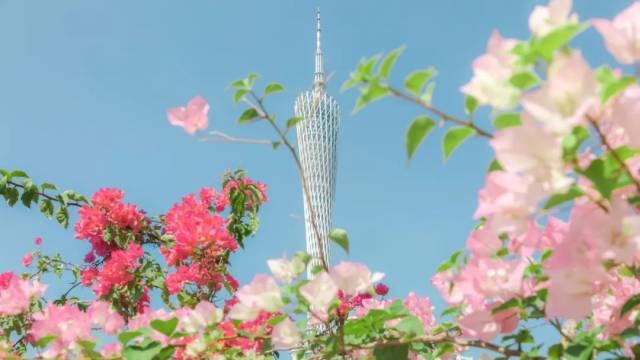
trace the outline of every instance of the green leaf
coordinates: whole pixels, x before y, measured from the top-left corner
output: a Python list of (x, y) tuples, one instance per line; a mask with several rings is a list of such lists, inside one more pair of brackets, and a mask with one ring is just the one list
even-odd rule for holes
[(409, 315), (401, 320), (395, 327), (398, 330), (402, 332), (405, 336), (409, 335), (410, 336), (420, 336), (424, 335), (424, 327), (421, 321), (417, 317), (413, 315)]
[(15, 170), (6, 175), (7, 176), (9, 180), (13, 178), (28, 178), (28, 176), (26, 172), (19, 170)]
[(395, 49), (390, 52), (382, 61), (380, 65), (378, 75), (384, 79), (388, 79), (391, 73), (391, 71), (397, 59), (404, 50), (406, 46), (402, 46)]
[(551, 346), (550, 346), (547, 353), (548, 353), (549, 359), (555, 360), (559, 360), (562, 358), (563, 352), (563, 348), (561, 344), (555, 344)]
[(501, 129), (511, 127), (519, 126), (521, 124), (520, 113), (504, 113), (497, 116), (493, 119), (493, 123), (496, 128)]
[(626, 75), (620, 76), (616, 75), (610, 67), (605, 65), (595, 70), (596, 78), (600, 84), (600, 101), (604, 104), (610, 99), (625, 90), (629, 86), (636, 82), (633, 76)]
[(478, 100), (474, 97), (469, 95), (466, 95), (464, 101), (465, 114), (470, 115), (475, 112), (479, 104)]
[(245, 95), (249, 93), (249, 90), (245, 89), (238, 89), (234, 94), (233, 98), (233, 102), (236, 104), (240, 102), (245, 96)]
[(48, 346), (52, 341), (56, 339), (56, 336), (50, 335), (52, 336), (45, 336), (36, 341), (34, 345), (39, 348), (44, 348)]
[(620, 311), (620, 316), (622, 317), (637, 306), (640, 305), (640, 294), (636, 294), (632, 296), (625, 302)]
[(559, 194), (555, 194), (548, 199), (544, 206), (545, 211), (546, 210), (550, 209), (559, 205), (573, 200), (584, 195), (584, 192), (578, 187), (574, 185), (565, 193)]
[(592, 161), (588, 168), (583, 170), (576, 171), (589, 179), (602, 196), (609, 199), (613, 190), (632, 184), (632, 180), (620, 165), (618, 159), (624, 161), (635, 155), (636, 151), (626, 146), (614, 150), (616, 155), (615, 156), (610, 152), (606, 153), (599, 158)]
[(13, 187), (9, 187), (7, 188), (6, 188), (3, 194), (4, 197), (8, 205), (12, 207), (17, 202), (19, 197), (19, 193), (17, 189)]
[(551, 61), (552, 57), (556, 50), (566, 45), (577, 35), (588, 28), (588, 25), (582, 24), (568, 24), (554, 30), (542, 37), (533, 40), (532, 46), (535, 53), (547, 61)]
[(133, 339), (142, 335), (143, 333), (140, 331), (125, 331), (127, 332), (123, 332), (118, 335), (118, 339), (122, 345), (126, 345), (127, 343)]
[(280, 145), (281, 145), (281, 141), (274, 141), (271, 143), (273, 150), (277, 150)]
[(568, 162), (570, 162), (577, 159), (577, 152), (582, 144), (588, 139), (590, 135), (589, 130), (582, 126), (578, 126), (573, 129), (571, 133), (565, 136), (562, 141), (563, 151), (563, 159)]
[(511, 299), (507, 301), (492, 309), (492, 314), (495, 314), (512, 308), (517, 307), (519, 308), (521, 305), (520, 300), (517, 298), (511, 298)]
[(56, 218), (57, 222), (65, 228), (67, 228), (69, 223), (69, 215), (67, 209), (64, 207), (60, 207), (56, 213)]
[(130, 345), (123, 349), (122, 353), (123, 357), (127, 360), (153, 360), (163, 349), (162, 343), (155, 341), (150, 342), (144, 342), (140, 345)]
[(305, 119), (302, 117), (291, 117), (291, 118), (287, 120), (286, 127), (289, 129), (296, 127), (298, 123)]
[(409, 349), (409, 344), (404, 344), (405, 345), (383, 347), (381, 348), (376, 348), (374, 351), (374, 356), (375, 360), (404, 360), (408, 359)]
[(431, 104), (432, 100), (433, 94), (436, 84), (434, 81), (428, 83), (426, 88), (422, 95), (418, 98), (427, 104)]
[(264, 90), (264, 94), (265, 96), (278, 92), (282, 92), (286, 91), (283, 85), (282, 85), (278, 83), (271, 83), (267, 85)]
[(176, 318), (172, 318), (168, 320), (163, 320), (155, 319), (157, 320), (152, 320), (150, 324), (152, 328), (160, 332), (165, 335), (170, 337), (171, 335), (175, 330), (178, 324), (178, 319)]
[(563, 359), (572, 360), (586, 360), (591, 359), (591, 355), (593, 350), (593, 346), (580, 343), (569, 345), (564, 352)]
[(514, 75), (510, 78), (510, 83), (516, 87), (521, 90), (526, 90), (538, 84), (540, 81), (539, 77), (535, 73), (531, 71), (524, 71), (526, 72), (521, 72)]
[(446, 271), (456, 266), (458, 259), (462, 254), (463, 252), (462, 250), (458, 250), (451, 255), (449, 259), (448, 259), (442, 263), (441, 263), (436, 272), (438, 273)]
[(426, 116), (419, 116), (413, 120), (408, 129), (406, 133), (406, 147), (408, 159), (411, 160), (424, 139), (432, 130), (435, 125), (435, 121), (430, 118)]
[(43, 190), (49, 189), (50, 190), (57, 190), (57, 188), (54, 184), (48, 183), (44, 183), (40, 185)]
[(425, 85), (431, 78), (437, 74), (437, 71), (432, 67), (422, 70), (418, 70), (411, 73), (406, 77), (405, 82), (405, 88), (410, 92), (416, 96), (420, 96), (422, 90)]
[(258, 114), (256, 110), (253, 108), (247, 108), (241, 115), (238, 119), (237, 122), (240, 124), (242, 124), (250, 122), (258, 118)]
[(499, 162), (495, 159), (493, 159), (489, 166), (487, 170), (488, 173), (495, 171), (499, 171), (503, 170), (503, 168)]
[(44, 214), (48, 219), (52, 218), (54, 209), (52, 201), (48, 199), (39, 202), (39, 208), (42, 214)]
[(338, 245), (348, 254), (349, 252), (349, 238), (347, 233), (344, 229), (336, 228), (331, 231), (329, 235), (329, 239), (330, 239)]
[(372, 82), (362, 88), (360, 97), (357, 99), (356, 104), (353, 110), (354, 113), (359, 111), (365, 106), (390, 94), (390, 90), (387, 86), (379, 84), (376, 80), (376, 82)]
[(446, 161), (455, 150), (467, 139), (475, 134), (477, 132), (473, 129), (465, 126), (459, 127), (454, 127), (448, 130), (443, 139), (443, 148), (444, 160)]

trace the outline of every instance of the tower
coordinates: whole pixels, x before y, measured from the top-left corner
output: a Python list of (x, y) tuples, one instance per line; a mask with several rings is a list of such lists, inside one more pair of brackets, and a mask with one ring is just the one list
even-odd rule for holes
[[(340, 119), (340, 110), (335, 99), (326, 93), (326, 81), (323, 70), (321, 43), (320, 12), (318, 8), (317, 17), (315, 68), (312, 89), (301, 93), (297, 98), (295, 104), (295, 115), (304, 119), (297, 123), (297, 140), (301, 163), (308, 187), (310, 200), (303, 194), (305, 218), (306, 244), (307, 251), (312, 257), (309, 269), (321, 264), (320, 258), (323, 253), (325, 262), (329, 264), (329, 241), (328, 237), (332, 224), (332, 219), (335, 197), (337, 161), (337, 141)], [(313, 213), (320, 238), (318, 240), (311, 219)]]

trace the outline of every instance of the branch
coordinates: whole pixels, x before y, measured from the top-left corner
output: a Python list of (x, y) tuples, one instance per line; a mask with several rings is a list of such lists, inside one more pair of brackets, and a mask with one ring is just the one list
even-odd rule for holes
[(217, 136), (216, 138), (212, 138), (206, 137), (202, 138), (201, 141), (209, 141), (228, 142), (248, 144), (263, 144), (270, 145), (274, 142), (269, 140), (256, 139), (242, 138), (234, 137), (223, 132), (219, 131), (210, 131), (209, 134), (212, 135)]
[(598, 125), (596, 119), (590, 115), (586, 115), (587, 119), (597, 133), (604, 147), (610, 152), (613, 157), (620, 165), (629, 177), (634, 184), (637, 190), (640, 191), (640, 181), (636, 178), (626, 162), (616, 153), (606, 137), (606, 135)]
[[(62, 204), (62, 201), (58, 198), (47, 194), (42, 191), (39, 191), (38, 194), (43, 197), (52, 201), (54, 201)], [(8, 181), (7, 184), (18, 188), (25, 189), (25, 186), (21, 184), (17, 183), (13, 181)], [(65, 206), (81, 207), (84, 205), (83, 204), (76, 202), (67, 202)]]
[(421, 99), (401, 91), (389, 86), (389, 89), (393, 95), (400, 98), (415, 104), (438, 116), (444, 121), (452, 122), (456, 124), (474, 129), (478, 135), (483, 136), (488, 138), (492, 138), (493, 134), (480, 128), (470, 119), (466, 120), (458, 118), (454, 116), (448, 114), (434, 107), (429, 103)]

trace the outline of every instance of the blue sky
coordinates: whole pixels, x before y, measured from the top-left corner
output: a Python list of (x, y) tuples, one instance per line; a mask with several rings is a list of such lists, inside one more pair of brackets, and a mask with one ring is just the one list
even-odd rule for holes
[[(338, 88), (361, 57), (408, 45), (395, 70), (397, 85), (410, 70), (433, 65), (439, 70), (434, 104), (460, 116), (463, 98), (457, 89), (471, 77), (470, 62), (484, 51), (486, 40), (494, 27), (508, 37), (527, 38), (527, 17), (534, 5), (543, 2), (504, 0), (412, 1), (374, 2), (362, 0), (340, 1), (91, 1), (39, 2), (0, 0), (0, 109), (0, 168), (25, 170), (38, 182), (46, 181), (89, 195), (99, 187), (112, 186), (124, 189), (127, 199), (154, 214), (164, 212), (184, 195), (205, 186), (218, 185), (224, 171), (242, 167), (252, 177), (268, 184), (270, 201), (262, 210), (259, 235), (247, 242), (246, 250), (234, 254), (232, 271), (244, 284), (257, 272), (267, 272), (265, 260), (305, 248), (301, 192), (292, 161), (286, 152), (256, 145), (201, 142), (167, 123), (165, 109), (186, 103), (193, 95), (202, 95), (211, 103), (211, 127), (237, 136), (272, 138), (271, 130), (265, 125), (240, 126), (233, 123), (241, 108), (232, 106), (228, 83), (254, 70), (262, 75), (262, 82), (279, 81), (289, 90), (272, 98), (267, 106), (283, 120), (292, 114), (295, 95), (310, 86), (313, 69), (315, 7), (322, 7), (325, 70), (335, 73), (329, 90), (342, 105), (335, 225), (349, 230), (352, 252), (347, 257), (334, 247), (333, 262), (346, 258), (368, 264), (371, 269), (386, 273), (392, 296), (404, 296), (410, 289), (441, 302), (428, 280), (440, 262), (463, 245), (474, 222), (471, 217), (491, 154), (485, 140), (473, 140), (463, 146), (445, 166), (440, 150), (441, 133), (433, 134), (410, 164), (405, 157), (403, 136), (410, 121), (420, 110), (395, 100), (385, 100), (353, 115), (355, 92), (339, 93)], [(46, 252), (62, 252), (78, 262), (89, 249), (88, 244), (74, 239), (72, 230), (63, 230), (34, 210), (0, 205), (0, 262), (3, 270), (20, 270), (20, 256), (34, 248), (32, 238), (42, 235)], [(596, 1), (578, 0), (576, 7), (582, 18), (610, 17), (630, 3), (622, 0)], [(592, 65), (611, 60), (595, 32), (590, 30), (578, 39)]]

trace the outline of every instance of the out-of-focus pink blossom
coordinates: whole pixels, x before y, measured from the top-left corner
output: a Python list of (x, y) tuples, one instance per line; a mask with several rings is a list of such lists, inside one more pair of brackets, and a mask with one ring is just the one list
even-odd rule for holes
[(515, 236), (509, 243), (509, 250), (511, 253), (518, 254), (524, 257), (532, 256), (537, 251), (543, 250), (542, 232), (536, 221), (530, 220), (528, 224), (526, 232), (518, 236)]
[(381, 296), (385, 296), (387, 295), (389, 291), (389, 287), (383, 283), (379, 283), (374, 286), (374, 290), (377, 295)]
[(55, 336), (50, 349), (43, 355), (46, 357), (53, 357), (75, 347), (78, 340), (91, 340), (91, 320), (88, 314), (80, 310), (74, 305), (69, 304), (61, 305), (50, 304), (44, 308), (42, 312), (36, 313), (32, 316), (33, 321), (30, 333), (36, 340), (49, 336)]
[(497, 30), (494, 30), (488, 42), (486, 53), (474, 60), (473, 65), (473, 71), (474, 75), (471, 81), (462, 87), (461, 91), (466, 94), (472, 96), (478, 100), (480, 104), (488, 104), (499, 110), (505, 110), (515, 106), (520, 95), (520, 90), (513, 85), (510, 81), (515, 72), (513, 64), (516, 58), (511, 52), (512, 48), (516, 45), (517, 41), (514, 39), (504, 39)]
[(104, 329), (105, 333), (112, 335), (116, 334), (120, 330), (124, 327), (125, 323), (124, 319), (116, 311), (112, 309), (110, 304), (104, 301), (96, 301), (90, 305), (87, 311), (92, 323)]
[(186, 332), (198, 332), (215, 323), (219, 322), (222, 318), (222, 310), (215, 307), (215, 305), (206, 301), (199, 302), (194, 309), (187, 309), (184, 315), (180, 317), (180, 324)]
[(434, 307), (428, 297), (420, 297), (411, 291), (405, 298), (403, 302), (406, 308), (418, 318), (421, 322), (424, 328), (425, 333), (429, 333), (435, 327), (436, 323), (435, 317), (433, 313)]
[(278, 311), (284, 305), (282, 299), (280, 290), (274, 279), (266, 275), (259, 274), (254, 277), (251, 283), (242, 287), (236, 292), (236, 296), (239, 302), (230, 310), (229, 317), (233, 319), (246, 320), (252, 320), (262, 311), (273, 312)]
[(593, 301), (593, 322), (595, 327), (602, 326), (604, 329), (603, 336), (610, 337), (618, 335), (628, 328), (633, 326), (635, 318), (638, 312), (637, 308), (631, 311), (627, 312), (624, 316), (620, 316), (621, 308), (630, 297), (634, 295), (640, 294), (640, 281), (634, 278), (619, 278), (594, 296)]
[(467, 239), (467, 246), (473, 255), (480, 256), (486, 256), (486, 257), (494, 255), (502, 248), (502, 242), (493, 228), (491, 222), (487, 222), (478, 229), (474, 230)]
[(348, 295), (356, 295), (367, 291), (372, 288), (373, 283), (370, 271), (365, 265), (357, 263), (345, 262), (344, 261), (330, 269), (329, 273), (333, 281), (337, 287)]
[(267, 265), (276, 279), (281, 282), (287, 284), (291, 283), (298, 275), (304, 271), (305, 265), (299, 257), (295, 256), (290, 260), (284, 257), (280, 259), (271, 259), (267, 261)]
[(189, 101), (186, 107), (178, 107), (172, 108), (167, 111), (168, 118), (171, 125), (182, 127), (189, 135), (193, 135), (198, 131), (206, 129), (208, 125), (208, 117), (209, 105), (205, 99), (200, 96), (196, 96)]
[(535, 186), (529, 185), (529, 198), (535, 198), (541, 195), (566, 191), (573, 181), (564, 174), (564, 163), (562, 157), (562, 149), (561, 138), (556, 136), (544, 129), (541, 125), (524, 113), (522, 117), (522, 122), (520, 126), (504, 129), (498, 132), (490, 142), (495, 151), (497, 160), (507, 172), (531, 177), (535, 180), (534, 184), (542, 188), (536, 191)]
[[(640, 86), (634, 85), (628, 88), (611, 103), (609, 114), (607, 115), (607, 119), (610, 123), (615, 125), (623, 131), (627, 138), (630, 146), (636, 148), (640, 148), (640, 123), (636, 114), (640, 113)], [(640, 8), (640, 3), (635, 4)]]
[(38, 236), (34, 238), (34, 244), (38, 246), (40, 246), (42, 243), (42, 238), (39, 236)]
[(27, 253), (23, 256), (21, 261), (23, 266), (26, 267), (27, 267), (31, 266), (33, 259), (33, 253), (29, 252), (30, 253)]
[(475, 338), (486, 341), (492, 341), (499, 333), (509, 333), (515, 330), (519, 321), (518, 314), (514, 309), (509, 309), (492, 315), (492, 307), (479, 309), (464, 315), (457, 321), (462, 330), (464, 337)]
[(120, 358), (120, 357), (122, 350), (122, 345), (118, 342), (114, 343), (111, 343), (103, 347), (100, 351), (100, 355), (107, 359), (116, 358)]
[(16, 275), (10, 272), (0, 274), (0, 315), (2, 316), (17, 315), (29, 308), (32, 300), (42, 296), (47, 287), (46, 285), (41, 284), (37, 281), (23, 280)]
[(579, 21), (577, 15), (571, 14), (572, 0), (550, 0), (548, 6), (536, 6), (531, 14), (529, 18), (529, 28), (534, 35), (541, 37), (556, 29), (569, 24), (575, 24)]
[(277, 348), (289, 348), (293, 347), (301, 342), (301, 338), (296, 327), (295, 323), (288, 318), (286, 318), (274, 327), (271, 335), (273, 344)]
[(487, 175), (484, 188), (479, 191), (478, 196), (478, 206), (474, 215), (474, 218), (478, 219), (485, 216), (489, 221), (492, 229), (498, 234), (504, 232), (508, 232), (518, 234), (525, 231), (528, 221), (528, 216), (536, 210), (538, 203), (544, 194), (530, 176), (526, 176), (510, 173), (503, 171), (493, 171)]
[(640, 60), (640, 32), (637, 30), (640, 29), (640, 4), (635, 0), (632, 4), (615, 17), (612, 21), (605, 19), (593, 19), (592, 23), (596, 30), (599, 31), (604, 38), (607, 49), (621, 64), (632, 64)]
[(324, 319), (326, 318), (329, 305), (335, 300), (339, 289), (327, 272), (322, 272), (315, 275), (312, 280), (300, 288), (300, 293), (309, 304), (310, 304), (311, 310), (315, 315)]

